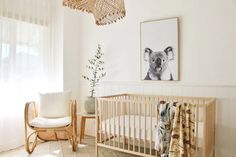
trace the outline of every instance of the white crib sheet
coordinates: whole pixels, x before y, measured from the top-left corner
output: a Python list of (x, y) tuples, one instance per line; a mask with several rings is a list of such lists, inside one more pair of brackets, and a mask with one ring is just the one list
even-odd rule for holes
[[(130, 138), (134, 138), (134, 137), (138, 140), (140, 135), (140, 139), (144, 140), (145, 138), (145, 118), (144, 116), (130, 115), (130, 120), (128, 114), (124, 116), (120, 116), (120, 134), (122, 137), (125, 133), (125, 137), (129, 138), (129, 125), (130, 127)], [(109, 130), (111, 135), (114, 135), (114, 123), (115, 125), (115, 135), (119, 135), (119, 127), (118, 129), (119, 123), (119, 117), (114, 117), (116, 118), (111, 118), (106, 120), (106, 129), (105, 128), (105, 121), (102, 121), (102, 132), (105, 133), (105, 129), (106, 131), (106, 132), (109, 136)], [(152, 125), (151, 122), (151, 117), (149, 116), (150, 117), (146, 117), (146, 140), (150, 140), (151, 131), (152, 129), (152, 141), (155, 141), (156, 132), (155, 126), (157, 123), (157, 119), (156, 117), (152, 117)], [(140, 131), (139, 128), (139, 124), (140, 126)], [(139, 118), (141, 119), (139, 122)], [(125, 132), (124, 130), (123, 128), (125, 128)], [(139, 132), (141, 133), (139, 136)]]

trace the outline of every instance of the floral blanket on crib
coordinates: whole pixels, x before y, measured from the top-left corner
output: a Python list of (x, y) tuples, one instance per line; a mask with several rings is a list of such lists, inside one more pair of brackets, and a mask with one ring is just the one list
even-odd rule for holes
[(195, 120), (194, 109), (193, 105), (185, 103), (169, 102), (161, 101), (158, 106), (159, 117), (158, 119), (157, 134), (155, 142), (155, 148), (159, 153), (161, 157), (193, 157), (195, 153), (194, 136), (194, 130), (195, 126), (194, 122)]
[(157, 133), (155, 141), (155, 148), (159, 153), (161, 156), (162, 157), (168, 157), (169, 152), (169, 148), (171, 140), (171, 135), (173, 126), (173, 122), (175, 114), (175, 110), (177, 103), (178, 102), (170, 102), (160, 101), (160, 102), (157, 109), (159, 114), (158, 119), (158, 125), (156, 131)]

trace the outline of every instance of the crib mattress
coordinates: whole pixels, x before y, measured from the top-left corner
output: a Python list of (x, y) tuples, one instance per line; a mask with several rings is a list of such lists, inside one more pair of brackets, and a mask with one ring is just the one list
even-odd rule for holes
[[(157, 118), (148, 116), (146, 118), (146, 125), (145, 122), (145, 118), (144, 116), (130, 115), (123, 115), (121, 116), (117, 116), (113, 118), (107, 119), (103, 121), (102, 122), (102, 129), (101, 127), (102, 132), (107, 134), (108, 135), (114, 135), (118, 136), (120, 131), (120, 136), (125, 136), (127, 139), (128, 137), (133, 138), (139, 139), (145, 140), (145, 139), (150, 141), (151, 140), (152, 140), (154, 143), (156, 138), (157, 140), (158, 133), (157, 135), (157, 130), (155, 126), (157, 125)], [(203, 124), (202, 122), (198, 122), (198, 139), (201, 140), (202, 140), (203, 136)], [(146, 134), (145, 131), (145, 124), (146, 126)], [(130, 132), (129, 129), (129, 125), (130, 127)], [(152, 139), (151, 139), (151, 135), (152, 135)], [(151, 122), (152, 119), (152, 124)], [(119, 120), (120, 118), (120, 122)], [(140, 124), (140, 128), (139, 126)], [(120, 129), (119, 128), (120, 125)]]
[[(112, 118), (102, 121), (102, 127), (101, 129), (104, 134), (105, 132), (109, 135), (114, 135), (118, 136), (120, 130), (120, 136), (125, 136), (127, 139), (128, 137), (133, 138), (139, 139), (145, 140), (145, 139), (150, 141), (151, 139), (151, 134), (152, 136), (152, 141), (154, 142), (157, 135), (157, 131), (155, 128), (155, 127), (157, 124), (157, 118), (155, 117), (146, 117), (146, 125), (145, 122), (145, 118), (144, 116), (130, 115), (123, 115), (118, 117)], [(146, 134), (145, 131), (145, 124), (146, 126)], [(130, 132), (129, 129), (129, 125), (130, 127)], [(151, 124), (151, 120), (152, 118), (152, 122)], [(119, 127), (120, 125), (120, 129), (119, 131)], [(120, 118), (120, 123), (119, 121)]]

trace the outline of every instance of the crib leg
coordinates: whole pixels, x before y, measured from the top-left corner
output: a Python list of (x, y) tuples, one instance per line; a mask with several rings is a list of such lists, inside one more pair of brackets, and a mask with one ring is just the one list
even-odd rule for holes
[(98, 147), (96, 143), (95, 153), (95, 157), (98, 157)]

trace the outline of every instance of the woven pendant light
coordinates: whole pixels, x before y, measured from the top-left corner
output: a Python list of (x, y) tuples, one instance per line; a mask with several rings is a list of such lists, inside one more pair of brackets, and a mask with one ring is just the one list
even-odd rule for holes
[(95, 18), (96, 24), (99, 25), (104, 25), (112, 23), (117, 21), (118, 20), (123, 18), (126, 14), (124, 2), (124, 0), (96, 0), (94, 9), (93, 14)]
[(95, 5), (95, 1), (97, 0), (63, 0), (63, 5), (71, 8), (74, 9), (80, 10), (85, 12), (92, 13)]
[(125, 9), (124, 0), (63, 0), (63, 5), (71, 8), (83, 11), (90, 13), (93, 13), (95, 20), (96, 24), (99, 25), (103, 25), (110, 24), (124, 17), (126, 13)]

